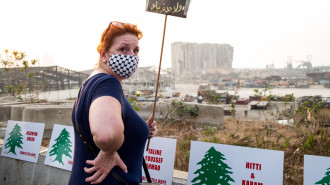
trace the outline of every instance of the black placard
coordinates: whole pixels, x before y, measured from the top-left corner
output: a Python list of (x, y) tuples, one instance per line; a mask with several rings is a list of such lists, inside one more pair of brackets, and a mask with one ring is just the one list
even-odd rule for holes
[(168, 15), (176, 16), (186, 18), (189, 4), (190, 0), (147, 0), (146, 3), (146, 11), (163, 14)]

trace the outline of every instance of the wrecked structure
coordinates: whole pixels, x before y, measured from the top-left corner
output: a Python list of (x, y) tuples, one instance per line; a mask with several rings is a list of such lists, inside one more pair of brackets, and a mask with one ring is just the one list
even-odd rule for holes
[(63, 67), (57, 66), (44, 66), (42, 67), (30, 67), (22, 71), (23, 68), (19, 67), (9, 68), (0, 68), (0, 92), (5, 93), (10, 85), (17, 85), (15, 86), (25, 85), (30, 93), (32, 89), (43, 92), (44, 91), (49, 91), (70, 89), (79, 88), (82, 84), (85, 79), (90, 75), (84, 73), (68, 69)]
[[(145, 67), (138, 67), (137, 69), (131, 77), (125, 80), (123, 80), (122, 84), (124, 91), (125, 94), (129, 94), (133, 95), (138, 91), (150, 95), (148, 94), (153, 94), (156, 88), (157, 79), (158, 71), (159, 70), (158, 66), (149, 66)], [(175, 75), (172, 71), (168, 69), (168, 70), (161, 69), (160, 74), (159, 86), (159, 90), (160, 92), (165, 91), (170, 91), (175, 88)], [(88, 71), (84, 71), (84, 73), (89, 74), (91, 74), (93, 70), (86, 70)]]
[(227, 44), (194, 43), (179, 42), (175, 42), (171, 44), (171, 56), (172, 70), (173, 68), (176, 75), (191, 75), (211, 73), (226, 73), (231, 72), (232, 68), (233, 55), (234, 49), (231, 45)]
[[(151, 95), (156, 88), (156, 87), (158, 71), (158, 67), (154, 66), (150, 66), (148, 67), (138, 67), (134, 74), (129, 78), (128, 79), (123, 81), (123, 87), (126, 92), (128, 92), (135, 95), (135, 91), (150, 91)], [(168, 70), (164, 70), (162, 69), (160, 73), (159, 86), (159, 91), (169, 91), (175, 87), (175, 75), (171, 72)]]

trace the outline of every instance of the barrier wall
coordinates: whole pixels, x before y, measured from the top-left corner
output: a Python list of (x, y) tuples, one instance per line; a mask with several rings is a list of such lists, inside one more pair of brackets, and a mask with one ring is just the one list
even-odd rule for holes
[(22, 113), (22, 121), (33, 122), (46, 123), (45, 130), (52, 129), (54, 124), (60, 124), (65, 125), (72, 126), (71, 115), (72, 110), (72, 106), (70, 105), (38, 105), (34, 106), (29, 106), (25, 107)]
[[(0, 184), (12, 185), (27, 184), (67, 184), (70, 175), (69, 171), (64, 170), (45, 165), (44, 166), (45, 154), (39, 154), (38, 164), (0, 156)], [(2, 120), (5, 124), (8, 120), (24, 121), (28, 122), (45, 123), (45, 128), (43, 136), (49, 138), (51, 135), (52, 129), (54, 124), (59, 124), (72, 126), (71, 119), (71, 114), (73, 105), (73, 101), (64, 103), (58, 102), (54, 102), (50, 104), (14, 104), (7, 104), (0, 106), (2, 116)], [(217, 126), (223, 124), (223, 109), (221, 106), (196, 104), (187, 103), (186, 106), (198, 106), (199, 110), (197, 119), (188, 114), (190, 113), (185, 113), (181, 118), (175, 111), (171, 116), (175, 119), (183, 119), (190, 120), (195, 126), (203, 127), (203, 124)], [(165, 119), (169, 111), (174, 107), (169, 103), (157, 103), (155, 115), (155, 120), (160, 120)], [(138, 112), (144, 119), (148, 119), (152, 113), (153, 103), (140, 103)], [(186, 178), (174, 177), (178, 174), (173, 174), (173, 185), (177, 185), (186, 184)], [(0, 138), (4, 138), (4, 134), (0, 136)]]
[(72, 126), (71, 115), (72, 110), (72, 106), (70, 105), (35, 105), (33, 106), (29, 106), (25, 107), (22, 113), (22, 121), (30, 122), (45, 123), (45, 127), (44, 136), (45, 138), (49, 138), (54, 124), (60, 124), (65, 125)]
[[(0, 156), (0, 184), (7, 185), (39, 185), (37, 184), (44, 185), (48, 184), (51, 185), (62, 185), (67, 184), (71, 172), (57, 168), (52, 167), (50, 166), (44, 165), (45, 155), (40, 153), (38, 163), (33, 163), (19, 160)], [(1, 147), (0, 151), (3, 149)]]
[(3, 104), (5, 105), (1, 104), (3, 105), (0, 104), (0, 121), (6, 121), (10, 119), (11, 115), (11, 105)]
[[(72, 126), (71, 115), (73, 105), (74, 101), (67, 101), (65, 102), (55, 102), (32, 104), (8, 104), (0, 105), (0, 122), (10, 120), (32, 122), (45, 123), (45, 130), (44, 137), (50, 137), (51, 128), (52, 130), (54, 124), (61, 124), (65, 125)], [(177, 115), (178, 110), (174, 110), (175, 107), (170, 103), (160, 102), (156, 104), (155, 120), (164, 120), (169, 116), (175, 120), (186, 120), (193, 124), (196, 127), (203, 127), (206, 125), (220, 127), (223, 125), (224, 115), (224, 111), (223, 106), (219, 105), (213, 105), (190, 103), (183, 103), (184, 106), (188, 106), (192, 107), (196, 106), (200, 109), (196, 113), (199, 115), (196, 117), (192, 117), (189, 113), (185, 113), (181, 116)], [(153, 109), (153, 102), (143, 102), (138, 104), (139, 110), (137, 112), (143, 119), (147, 120), (152, 113)], [(170, 111), (172, 114), (168, 115)]]
[[(38, 163), (33, 163), (25, 161), (4, 157), (0, 156), (0, 184), (7, 185), (63, 185), (67, 184), (70, 176), (70, 171), (65, 170), (46, 165), (44, 165), (45, 153), (39, 154)], [(186, 178), (179, 177), (180, 173), (184, 173), (186, 172), (175, 171), (175, 173), (173, 176), (173, 181), (172, 185), (182, 185), (186, 184)], [(2, 149), (0, 146), (0, 153)]]
[[(66, 184), (71, 172), (45, 165), (44, 166), (45, 155), (41, 153), (37, 164), (4, 157), (0, 157), (0, 184), (57, 184)], [(10, 115), (19, 119), (19, 116), (22, 115), (22, 121), (37, 122), (41, 122), (45, 123), (45, 133), (47, 129), (51, 132), (54, 124), (71, 125), (71, 116), (72, 104), (50, 105), (42, 105), (40, 104), (36, 105), (31, 104), (27, 105), (15, 105), (11, 106)], [(221, 106), (200, 104), (186, 103), (187, 106), (198, 106), (199, 110), (197, 113), (200, 115), (196, 118), (191, 117), (187, 112), (182, 119), (189, 119), (198, 126), (206, 124), (218, 126), (222, 124), (223, 118), (223, 109)], [(160, 103), (157, 107), (155, 118), (162, 119), (166, 118), (169, 110), (173, 109), (172, 104)], [(153, 103), (143, 103), (139, 105), (140, 111), (137, 112), (145, 119), (149, 117), (152, 113)], [(172, 184), (184, 184), (180, 178), (179, 180)], [(179, 115), (173, 114), (174, 118), (179, 119)], [(326, 168), (322, 169), (320, 173), (325, 173)], [(255, 173), (253, 172), (250, 176), (254, 178)], [(315, 180), (319, 180), (324, 177), (322, 176)], [(266, 169), (265, 166), (263, 163), (263, 169)], [(240, 154), (244, 152), (237, 152)]]
[[(33, 104), (27, 104), (14, 102), (12, 103), (0, 103), (0, 122), (10, 120), (24, 121), (43, 122), (50, 125), (45, 128), (47, 129), (52, 127), (54, 123), (60, 123), (68, 125), (71, 125), (71, 113), (74, 101), (52, 101), (52, 102)], [(187, 120), (198, 127), (203, 127), (204, 125), (221, 126), (225, 117), (226, 118), (231, 117), (231, 115), (224, 115), (224, 110), (229, 111), (231, 110), (230, 105), (214, 105), (190, 103), (183, 103), (183, 105), (190, 106), (198, 106), (199, 110), (197, 111), (198, 117), (194, 118), (187, 113), (185, 113), (182, 118), (177, 114), (173, 113), (170, 116), (176, 120)], [(292, 105), (286, 105), (280, 102), (272, 102), (267, 110), (251, 110), (250, 105), (236, 105), (236, 119), (253, 120), (266, 120), (271, 118), (271, 112), (276, 114), (290, 107)], [(158, 102), (156, 106), (155, 116), (155, 120), (164, 120), (170, 111), (172, 111), (174, 107), (171, 103), (163, 102)], [(153, 102), (140, 102), (138, 106), (139, 108), (138, 114), (144, 119), (148, 119), (152, 113), (153, 107)], [(49, 117), (50, 119), (45, 120), (45, 117)], [(294, 104), (295, 108), (298, 105)]]
[[(199, 115), (196, 117), (191, 116), (190, 113), (185, 113), (180, 117), (178, 113), (176, 113), (180, 111), (174, 108), (177, 108), (171, 104), (173, 103), (163, 102), (159, 102), (161, 103), (157, 103), (155, 113), (155, 120), (164, 120), (169, 116), (176, 120), (186, 120), (193, 124), (196, 127), (203, 127), (206, 125), (220, 127), (223, 125), (224, 115), (224, 111), (223, 106), (219, 105), (200, 104), (196, 103), (183, 103), (184, 106), (193, 107), (197, 106), (199, 110), (196, 113)], [(152, 113), (153, 109), (153, 102), (143, 102), (138, 105), (139, 111), (136, 112), (145, 120), (149, 118)]]

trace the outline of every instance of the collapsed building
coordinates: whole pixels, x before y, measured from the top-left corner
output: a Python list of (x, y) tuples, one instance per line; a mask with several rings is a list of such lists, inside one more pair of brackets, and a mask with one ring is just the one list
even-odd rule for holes
[[(148, 91), (152, 94), (156, 88), (158, 71), (158, 67), (154, 66), (151, 66), (147, 67), (138, 67), (135, 73), (131, 77), (126, 80), (123, 81), (122, 86), (123, 84), (123, 89), (128, 93), (135, 94), (135, 91)], [(163, 68), (160, 72), (159, 87), (159, 91), (169, 91), (169, 90), (174, 88), (175, 86), (175, 75), (168, 70), (163, 70)]]
[(179, 42), (175, 42), (171, 44), (171, 60), (173, 72), (177, 75), (191, 75), (211, 73), (227, 73), (231, 72), (232, 68), (233, 54), (234, 50), (232, 46), (228, 44), (193, 43)]
[(17, 88), (25, 86), (29, 92), (34, 91), (38, 91), (42, 92), (47, 91), (61, 90), (79, 88), (82, 84), (88, 77), (89, 75), (84, 73), (68, 69), (63, 67), (57, 66), (44, 66), (42, 67), (30, 67), (26, 69), (22, 67), (6, 68), (0, 68), (0, 93), (6, 93), (10, 91), (10, 86), (16, 86)]

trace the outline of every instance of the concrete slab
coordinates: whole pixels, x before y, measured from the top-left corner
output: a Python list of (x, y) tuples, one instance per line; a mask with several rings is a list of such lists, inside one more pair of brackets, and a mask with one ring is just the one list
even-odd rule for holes
[(2, 140), (5, 136), (6, 130), (6, 128), (0, 128), (0, 137)]
[(188, 172), (176, 170), (174, 170), (173, 173), (173, 183), (171, 184), (176, 185), (187, 184)]
[(41, 123), (45, 123), (44, 138), (48, 138), (51, 136), (51, 132), (54, 124), (58, 124), (72, 126), (71, 115), (72, 110), (72, 106), (70, 105), (36, 105), (32, 106), (29, 106), (24, 108), (22, 115), (22, 121)]
[(71, 118), (72, 107), (70, 106), (56, 105), (36, 105), (34, 106), (29, 106), (24, 109), (22, 117), (22, 121), (45, 123), (48, 125), (44, 128), (47, 129), (51, 129), (54, 127), (51, 125), (55, 124), (72, 125)]
[(23, 109), (24, 111), (25, 107), (29, 106), (33, 106), (33, 104), (20, 104), (18, 105), (12, 105), (11, 108), (11, 113), (10, 120), (21, 121), (22, 121)]
[[(196, 127), (203, 127), (206, 125), (215, 126), (217, 127), (223, 125), (224, 115), (224, 108), (220, 105), (213, 105), (193, 103), (183, 103), (184, 106), (188, 106), (192, 107), (196, 106), (200, 109), (197, 112), (198, 116), (196, 117), (191, 116), (190, 113), (184, 113), (182, 114), (184, 115), (180, 116), (176, 113), (180, 110), (175, 110), (175, 109), (171, 103), (172, 102), (160, 102), (156, 104), (155, 116), (154, 120), (164, 120), (168, 114), (175, 120), (186, 120), (193, 124)], [(144, 119), (148, 119), (152, 113), (153, 109), (153, 102), (144, 102), (139, 105), (138, 104), (139, 109), (140, 110), (136, 112)]]
[(11, 113), (11, 105), (0, 105), (0, 121), (6, 121), (10, 119)]
[(67, 184), (68, 180), (69, 180), (70, 172), (65, 170), (45, 165), (44, 166), (45, 155), (39, 155), (38, 163), (33, 163), (5, 157), (0, 156), (0, 184), (7, 185), (47, 185), (45, 184), (54, 185), (58, 185)]
[[(45, 156), (45, 152), (40, 154), (37, 163), (33, 163), (19, 160), (0, 156), (0, 184), (7, 185), (60, 185), (67, 184), (71, 172), (66, 170), (61, 169), (45, 165), (44, 164)], [(174, 169), (173, 178), (173, 185), (185, 185), (187, 180), (187, 172), (182, 172)], [(1, 146), (0, 153), (2, 148)], [(40, 149), (43, 150), (43, 148)]]

